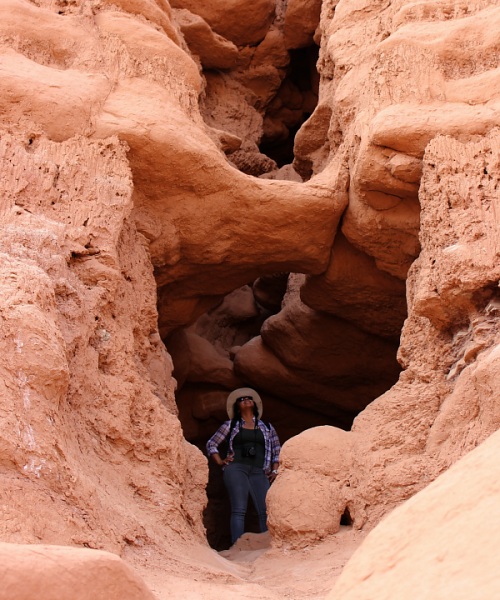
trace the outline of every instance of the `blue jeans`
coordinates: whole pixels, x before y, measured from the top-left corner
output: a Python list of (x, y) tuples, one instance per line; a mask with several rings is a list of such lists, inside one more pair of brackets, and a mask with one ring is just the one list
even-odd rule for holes
[(244, 533), (245, 517), (247, 509), (248, 495), (250, 494), (258, 515), (259, 523), (261, 532), (267, 531), (266, 495), (270, 485), (269, 481), (262, 468), (252, 466), (235, 462), (231, 462), (225, 467), (223, 475), (224, 482), (229, 494), (231, 506), (231, 515), (230, 524), (232, 545)]

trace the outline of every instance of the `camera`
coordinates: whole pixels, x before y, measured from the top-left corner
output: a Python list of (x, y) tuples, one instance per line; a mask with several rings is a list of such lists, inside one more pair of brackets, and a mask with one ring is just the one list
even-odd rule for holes
[(242, 456), (246, 458), (251, 458), (255, 457), (256, 453), (256, 450), (254, 446), (244, 446), (242, 450)]

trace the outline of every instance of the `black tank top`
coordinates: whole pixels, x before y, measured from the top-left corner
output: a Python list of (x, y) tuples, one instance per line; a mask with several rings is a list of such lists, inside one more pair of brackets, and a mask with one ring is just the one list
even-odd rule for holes
[(263, 433), (259, 428), (253, 429), (249, 429), (241, 428), (233, 440), (234, 462), (255, 466), (263, 468), (265, 456), (265, 442)]

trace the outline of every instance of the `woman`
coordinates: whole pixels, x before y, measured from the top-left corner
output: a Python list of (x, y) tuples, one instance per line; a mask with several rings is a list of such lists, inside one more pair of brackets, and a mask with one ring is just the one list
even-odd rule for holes
[[(249, 493), (252, 498), (258, 516), (261, 533), (267, 530), (266, 495), (270, 485), (277, 475), (279, 463), (280, 443), (274, 427), (260, 420), (263, 410), (262, 401), (258, 393), (250, 388), (239, 388), (229, 394), (226, 407), (229, 418), (207, 442), (208, 456), (224, 469), (223, 478), (230, 497), (231, 509), (231, 517), (230, 524), (232, 545), (244, 532), (245, 518)], [(219, 446), (226, 438), (228, 442), (228, 456), (223, 459), (219, 453)]]

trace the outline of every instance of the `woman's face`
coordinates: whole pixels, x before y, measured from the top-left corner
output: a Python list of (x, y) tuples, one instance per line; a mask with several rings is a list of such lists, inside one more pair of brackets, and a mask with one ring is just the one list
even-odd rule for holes
[(253, 408), (255, 405), (253, 398), (250, 396), (244, 396), (242, 397), (237, 399), (237, 401), (236, 401), (240, 408), (240, 410), (247, 407)]

